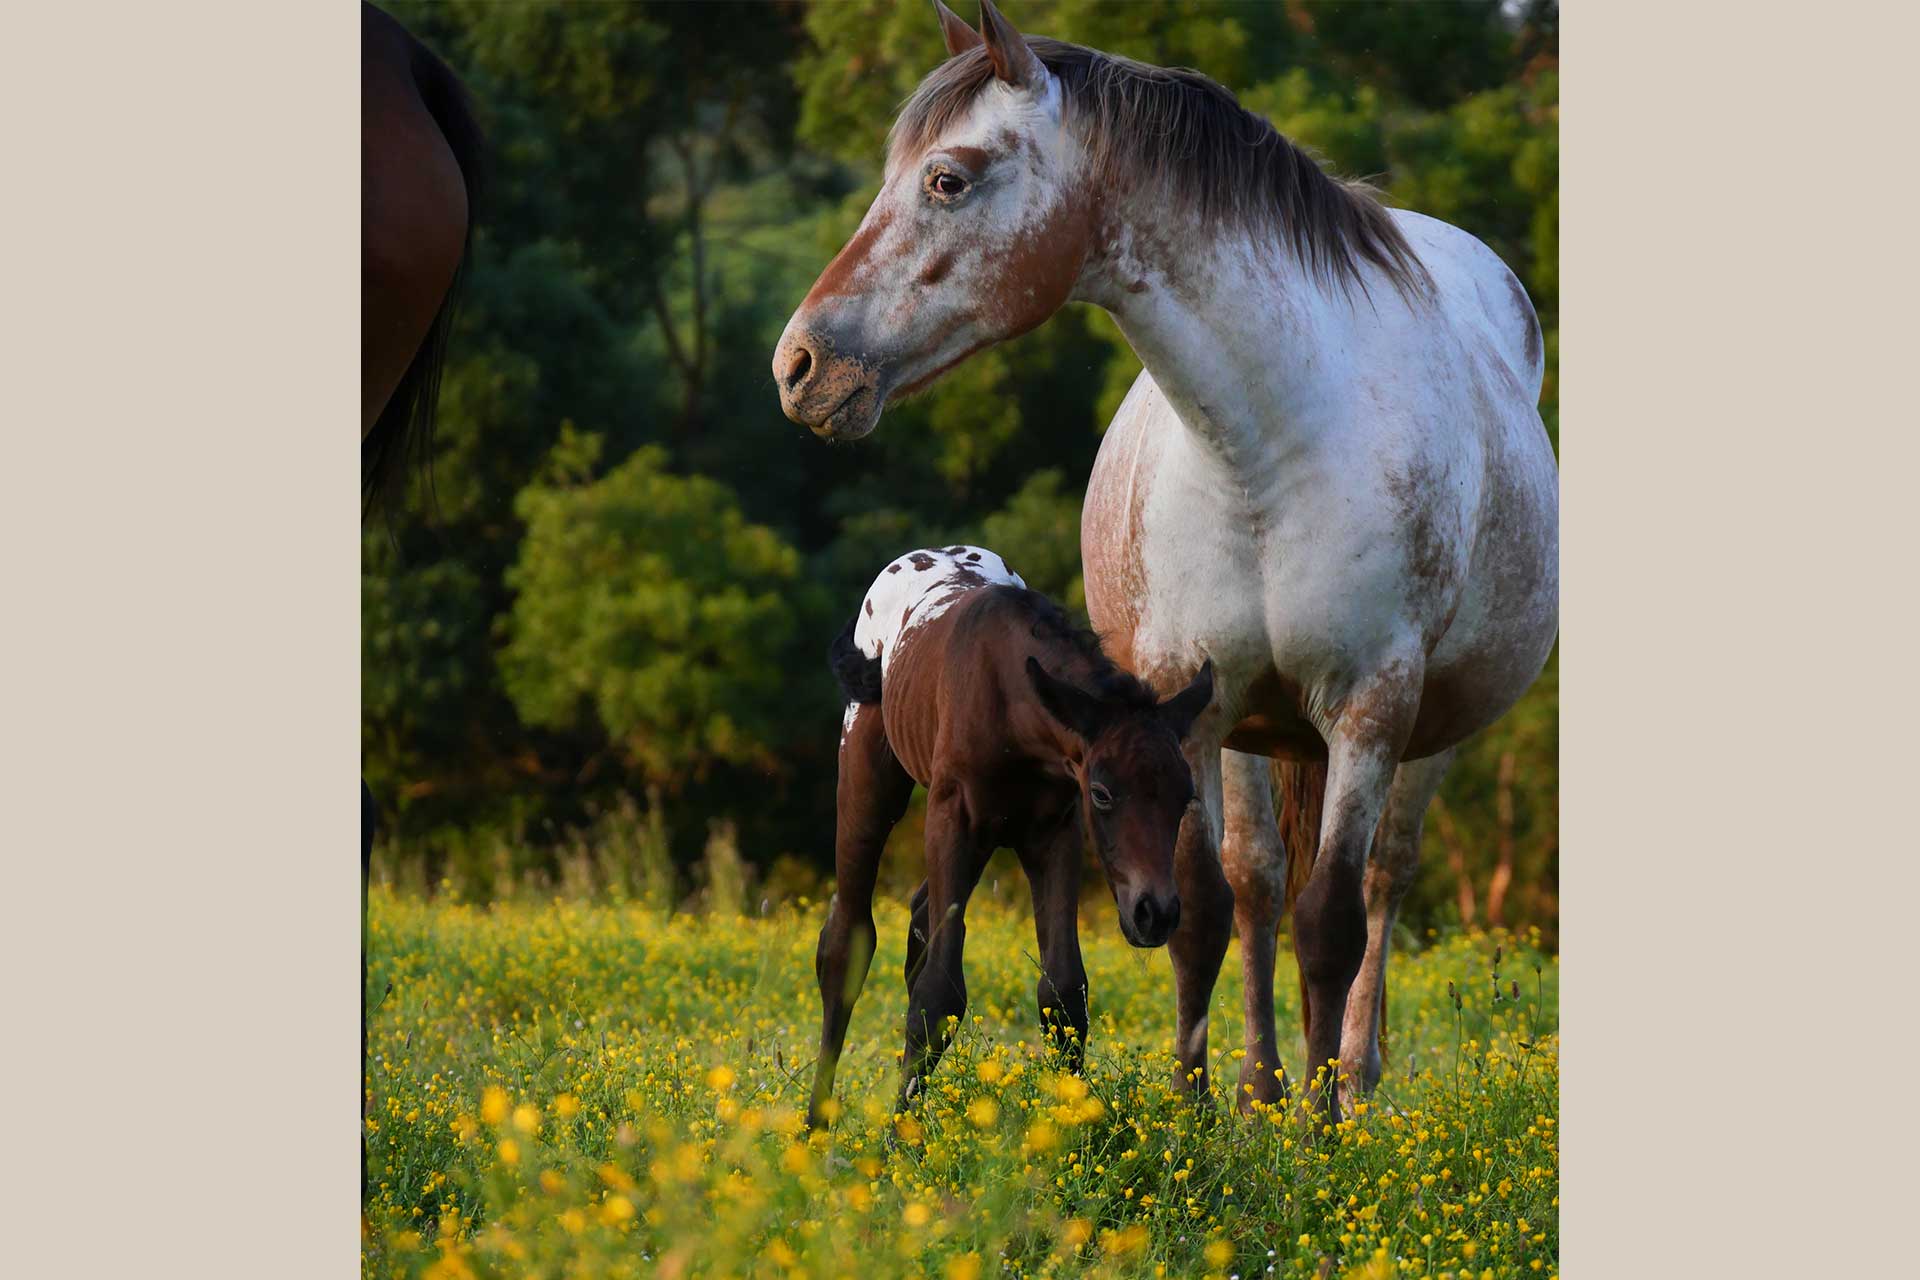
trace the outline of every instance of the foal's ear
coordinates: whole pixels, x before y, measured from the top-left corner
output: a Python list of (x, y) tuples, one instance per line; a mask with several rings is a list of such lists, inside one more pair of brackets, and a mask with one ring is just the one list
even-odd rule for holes
[(1041, 83), (1044, 77), (1044, 69), (1024, 38), (994, 6), (991, 0), (981, 0), (981, 31), (990, 61), (998, 79), (1015, 87), (1030, 87)]
[(1053, 677), (1034, 657), (1028, 656), (1026, 670), (1033, 687), (1042, 704), (1056, 720), (1089, 743), (1097, 736), (1105, 714), (1102, 704), (1093, 696), (1071, 684)]
[(1194, 679), (1185, 689), (1160, 703), (1158, 708), (1161, 715), (1179, 737), (1185, 739), (1194, 722), (1210, 703), (1213, 695), (1213, 665), (1209, 657)]
[(940, 0), (933, 0), (949, 57), (956, 56), (982, 43), (982, 36), (969, 26)]

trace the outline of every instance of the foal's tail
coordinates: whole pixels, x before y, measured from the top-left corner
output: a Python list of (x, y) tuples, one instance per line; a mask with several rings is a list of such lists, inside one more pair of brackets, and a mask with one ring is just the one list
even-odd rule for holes
[[(1327, 771), (1326, 763), (1297, 763), (1277, 761), (1274, 766), (1275, 781), (1282, 797), (1278, 821), (1283, 847), (1286, 853), (1286, 876), (1282, 910), (1291, 920), (1295, 905), (1310, 876), (1317, 858)], [(1299, 978), (1301, 1015), (1303, 1034), (1310, 1032), (1310, 1011), (1305, 973), (1302, 967)], [(1298, 938), (1298, 923), (1296, 919), (1292, 926)]]
[(829, 662), (846, 702), (876, 704), (881, 701), (882, 681), (881, 659), (867, 657), (853, 640), (858, 618), (857, 614), (846, 625), (830, 646)]
[(424, 474), (430, 464), (434, 423), (446, 351), (455, 311), (471, 263), (474, 227), (482, 192), (486, 140), (462, 82), (437, 56), (409, 35), (412, 45), (411, 71), (419, 98), (439, 128), (460, 169), (467, 198), (467, 230), (459, 266), (428, 330), (406, 371), (361, 444), (363, 512), (399, 498), (409, 462), (416, 460)]

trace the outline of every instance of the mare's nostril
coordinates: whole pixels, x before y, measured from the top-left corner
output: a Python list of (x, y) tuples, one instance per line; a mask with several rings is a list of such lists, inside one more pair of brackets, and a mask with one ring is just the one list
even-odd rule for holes
[(794, 353), (784, 377), (785, 386), (791, 392), (805, 380), (812, 366), (812, 356), (805, 347), (801, 346)]
[(1155, 912), (1150, 898), (1143, 895), (1137, 900), (1133, 913), (1133, 922), (1138, 936), (1142, 938), (1150, 938), (1154, 936)]

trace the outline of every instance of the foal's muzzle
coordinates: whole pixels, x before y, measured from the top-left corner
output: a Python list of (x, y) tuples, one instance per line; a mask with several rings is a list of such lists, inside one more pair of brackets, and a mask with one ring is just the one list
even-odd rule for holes
[(1143, 892), (1135, 897), (1130, 905), (1123, 905), (1121, 911), (1122, 932), (1133, 946), (1141, 948), (1155, 948), (1166, 944), (1179, 922), (1181, 907), (1177, 894), (1162, 896)]

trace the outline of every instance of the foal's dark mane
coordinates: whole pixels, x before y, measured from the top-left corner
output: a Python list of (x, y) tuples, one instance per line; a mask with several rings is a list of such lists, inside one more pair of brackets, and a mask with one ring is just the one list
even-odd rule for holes
[(1114, 663), (1105, 653), (1096, 631), (1076, 626), (1060, 606), (1048, 597), (1030, 589), (1006, 585), (992, 588), (1009, 609), (1025, 615), (1030, 621), (1029, 634), (1035, 639), (1054, 647), (1064, 647), (1084, 662), (1084, 671), (1052, 673), (1076, 685), (1084, 685), (1104, 702), (1131, 709), (1148, 710), (1156, 706), (1159, 700), (1152, 688)]
[[(1265, 119), (1244, 109), (1229, 90), (1195, 70), (1159, 67), (1046, 37), (1026, 37), (1029, 48), (1062, 84), (1068, 115), (1091, 153), (1093, 172), (1108, 189), (1152, 188), (1165, 200), (1189, 209), (1200, 221), (1277, 234), (1326, 286), (1362, 285), (1360, 260), (1379, 268), (1404, 295), (1431, 289), (1431, 279), (1370, 184), (1330, 177), (1309, 153), (1283, 136)], [(889, 167), (918, 158), (969, 106), (995, 75), (984, 46), (976, 45), (934, 69), (902, 108), (890, 133)]]

